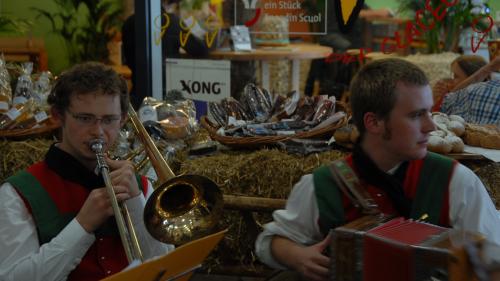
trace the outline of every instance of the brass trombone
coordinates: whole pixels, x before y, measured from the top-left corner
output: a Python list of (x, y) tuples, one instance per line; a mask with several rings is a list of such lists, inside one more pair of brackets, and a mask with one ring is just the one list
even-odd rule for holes
[(105, 142), (101, 139), (95, 139), (90, 141), (89, 145), (91, 149), (96, 155), (97, 163), (97, 167), (104, 180), (107, 192), (110, 199), (117, 224), (121, 240), (129, 263), (136, 259), (143, 261), (143, 256), (130, 216), (127, 206), (122, 202), (118, 203), (109, 174), (109, 167), (105, 161), (103, 147)]
[[(146, 228), (155, 239), (168, 244), (180, 245), (205, 236), (212, 233), (219, 219), (222, 215), (223, 207), (241, 210), (271, 210), (283, 208), (286, 201), (281, 199), (274, 199), (223, 195), (218, 186), (209, 178), (197, 175), (187, 175), (175, 176), (139, 119), (134, 109), (130, 104), (128, 115), (151, 163), (156, 172), (158, 180), (161, 184), (153, 193), (146, 203), (144, 211), (144, 219)], [(96, 154), (99, 170), (104, 178), (105, 184), (111, 200), (121, 239), (129, 262), (138, 259), (143, 261), (143, 257), (132, 222), (125, 204), (118, 203), (109, 176), (109, 168), (104, 159), (103, 140), (97, 139), (90, 143), (91, 148)]]
[[(128, 113), (131, 121), (157, 174), (159, 180), (162, 184), (153, 193), (146, 203), (144, 214), (145, 226), (152, 236), (162, 242), (176, 245), (180, 245), (207, 235), (211, 234), (222, 212), (223, 205), (221, 191), (215, 183), (209, 179), (198, 175), (185, 175), (177, 177), (173, 173), (139, 120), (131, 105)], [(127, 207), (123, 202), (118, 203), (113, 188), (109, 174), (109, 167), (105, 161), (103, 148), (105, 142), (101, 139), (94, 139), (89, 144), (91, 150), (96, 154), (97, 162), (97, 167), (103, 178), (111, 201), (121, 240), (129, 263), (135, 260), (144, 261), (142, 253)]]

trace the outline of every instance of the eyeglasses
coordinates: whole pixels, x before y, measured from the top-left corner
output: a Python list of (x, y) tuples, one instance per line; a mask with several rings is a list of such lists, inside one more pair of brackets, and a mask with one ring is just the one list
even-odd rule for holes
[(112, 126), (118, 124), (121, 119), (121, 116), (117, 115), (107, 115), (100, 118), (98, 118), (94, 115), (92, 114), (80, 113), (78, 114), (67, 111), (76, 121), (82, 125), (87, 126), (94, 125), (98, 121), (100, 121), (102, 127), (103, 126)]

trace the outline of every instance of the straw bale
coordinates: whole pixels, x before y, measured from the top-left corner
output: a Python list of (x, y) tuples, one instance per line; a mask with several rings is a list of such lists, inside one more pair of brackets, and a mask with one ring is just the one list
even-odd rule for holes
[[(219, 185), (223, 192), (227, 194), (275, 198), (286, 198), (294, 185), (302, 175), (312, 172), (315, 168), (344, 156), (344, 152), (334, 150), (318, 154), (314, 154), (304, 157), (289, 154), (277, 149), (264, 149), (255, 151), (228, 151), (216, 155), (187, 160), (182, 163), (181, 173), (186, 173), (202, 175), (210, 178)], [(221, 227), (230, 229), (224, 239), (210, 256), (204, 266), (207, 271), (219, 271), (231, 266), (243, 268), (247, 274), (252, 272), (258, 274), (262, 266), (257, 260), (254, 250), (254, 242), (263, 225), (271, 220), (271, 214), (264, 212), (254, 212), (232, 211), (226, 210), (221, 221)]]
[[(304, 157), (289, 154), (277, 149), (264, 149), (255, 151), (224, 151), (214, 155), (192, 159), (181, 158), (180, 172), (207, 176), (216, 182), (226, 194), (279, 198), (287, 198), (293, 184), (297, 182), (302, 175), (312, 172), (315, 168), (345, 155), (344, 152), (334, 150)], [(246, 212), (230, 210), (226, 210), (221, 221), (221, 226), (230, 230), (218, 247), (210, 256), (205, 266), (206, 271), (217, 271), (229, 267), (242, 268), (247, 272), (253, 272), (257, 274), (263, 267), (257, 260), (254, 251), (254, 242), (263, 225), (271, 220), (271, 214), (267, 212)], [(32, 139), (24, 141), (12, 141), (0, 140), (0, 182), (17, 171), (43, 159), (44, 155), (53, 141), (45, 139)], [(500, 163), (494, 163), (487, 161), (477, 161), (473, 162), (464, 162), (481, 178), (497, 207), (500, 208)]]
[[(284, 95), (291, 90), (291, 85), (290, 72), (292, 67), (291, 62), (284, 60), (279, 60), (277, 61), (270, 61), (269, 64), (270, 81), (268, 90), (274, 93)], [(300, 74), (299, 88), (299, 92), (303, 93), (310, 68), (311, 60), (300, 60), (300, 66), (299, 70)], [(262, 77), (260, 68), (257, 68), (256, 71), (255, 76), (259, 80), (258, 83), (262, 84), (261, 77)]]
[(29, 166), (43, 159), (45, 154), (50, 146), (53, 142), (53, 140), (39, 138), (41, 139), (32, 139), (24, 141), (16, 141), (0, 140), (0, 182), (2, 182), (8, 177), (12, 175), (16, 172)]
[[(419, 53), (411, 55), (399, 57), (413, 63), (421, 68), (424, 72), (429, 80), (430, 85), (433, 86), (438, 80), (447, 78), (451, 78), (452, 75), (450, 67), (453, 60), (459, 56), (459, 54), (450, 52), (443, 52), (445, 53), (433, 54), (423, 54)], [(388, 55), (379, 54), (374, 57), (375, 53), (370, 53), (369, 56), (373, 59), (379, 59), (388, 58)], [(394, 57), (392, 54), (390, 57)]]
[(493, 201), (497, 209), (500, 209), (500, 163), (486, 162), (482, 161), (481, 163), (475, 163), (475, 169), (473, 169), (478, 176), (484, 184)]
[(438, 80), (447, 78), (451, 78), (452, 74), (450, 68), (452, 61), (459, 56), (459, 54), (448, 52), (437, 54), (418, 54), (410, 55), (404, 58), (420, 67), (424, 72), (429, 80), (431, 86), (433, 86)]
[(341, 151), (334, 150), (319, 154), (312, 154), (304, 158), (299, 156), (289, 154), (283, 151), (276, 149), (263, 149), (249, 152), (241, 151), (236, 152), (232, 151), (223, 152), (216, 155), (187, 160), (182, 165), (180, 172), (207, 176), (217, 183), (225, 193), (236, 195), (240, 195), (257, 196), (271, 198), (286, 198), (294, 183), (298, 181), (302, 175), (309, 173), (315, 168), (324, 163), (327, 163), (344, 155)]

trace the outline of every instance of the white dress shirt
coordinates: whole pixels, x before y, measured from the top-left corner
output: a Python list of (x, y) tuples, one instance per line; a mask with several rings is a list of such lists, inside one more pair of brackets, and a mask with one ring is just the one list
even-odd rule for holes
[[(258, 237), (255, 244), (256, 248), (256, 253), (260, 260), (273, 268), (287, 269), (274, 259), (271, 252), (270, 243), (274, 235), (286, 237), (302, 245), (311, 245), (319, 242), (324, 238), (318, 226), (319, 212), (314, 190), (313, 175), (309, 174), (302, 177), (292, 190), (284, 210), (277, 210), (273, 212), (273, 221), (265, 225), (263, 231)], [(454, 169), (450, 184), (449, 194), (450, 210), (449, 208), (450, 222), (453, 228), (482, 233), (490, 242), (500, 245), (500, 216), (480, 179), (469, 169), (461, 164), (457, 164)]]
[[(0, 188), (0, 280), (5, 281), (11, 280), (22, 281), (27, 280), (31, 281), (66, 280), (71, 271), (75, 269), (90, 247), (96, 239), (93, 233), (87, 233), (75, 218), (56, 236), (49, 242), (40, 247), (35, 224), (23, 201), (11, 184), (5, 182)], [(130, 199), (125, 202), (129, 210), (143, 254), (146, 259), (165, 254), (173, 250), (173, 245), (164, 244), (152, 238), (145, 227), (143, 219), (143, 212), (146, 200), (142, 194)], [(153, 190), (151, 185), (148, 181), (148, 188), (147, 199), (151, 195)]]

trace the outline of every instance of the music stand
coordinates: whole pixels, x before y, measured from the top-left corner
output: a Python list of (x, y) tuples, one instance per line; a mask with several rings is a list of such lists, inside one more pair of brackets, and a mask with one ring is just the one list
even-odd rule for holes
[(200, 267), (203, 261), (223, 237), (227, 229), (185, 244), (177, 248), (173, 251), (163, 256), (153, 260), (145, 262), (135, 267), (118, 273), (101, 280), (103, 281), (125, 281), (129, 280), (133, 281), (138, 280), (152, 281), (189, 280), (193, 271)]

